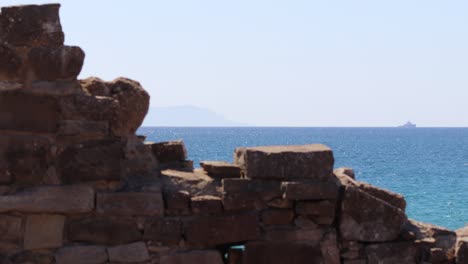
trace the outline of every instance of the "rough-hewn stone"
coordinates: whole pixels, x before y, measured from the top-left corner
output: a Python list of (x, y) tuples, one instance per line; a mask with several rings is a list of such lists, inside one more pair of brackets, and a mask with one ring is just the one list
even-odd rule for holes
[(99, 244), (114, 245), (128, 243), (138, 241), (142, 239), (142, 235), (138, 229), (136, 222), (132, 219), (118, 217), (120, 218), (98, 217), (88, 217), (90, 218), (79, 219), (71, 221), (68, 226), (68, 240), (75, 242), (83, 242)]
[(75, 80), (81, 71), (84, 62), (85, 54), (81, 48), (74, 46), (46, 47), (41, 46), (33, 48), (29, 51), (28, 57), (29, 65), (34, 73), (35, 80)]
[(341, 217), (339, 227), (341, 237), (346, 240), (351, 240), (373, 242), (382, 242), (395, 240), (399, 235), (406, 220), (406, 217), (403, 211), (357, 188), (351, 187), (346, 187), (341, 207)]
[(200, 166), (206, 171), (209, 176), (216, 178), (240, 178), (241, 176), (241, 170), (239, 166), (227, 162), (219, 161), (202, 161), (201, 163), (200, 161)]
[(333, 174), (333, 170), (334, 158), (331, 149), (326, 146), (319, 144), (314, 145), (292, 146), (269, 146), (261, 147), (241, 148), (235, 149), (235, 163), (241, 167), (245, 177), (250, 178), (285, 180), (300, 178), (303, 179), (313, 179), (317, 180), (326, 179)]
[(103, 246), (72, 246), (70, 247), (64, 247), (58, 250), (55, 254), (55, 259), (57, 264), (99, 264), (106, 263), (108, 259), (106, 248)]
[(118, 193), (98, 193), (96, 200), (97, 201), (96, 205), (97, 213), (105, 215), (121, 215), (126, 216), (139, 215), (162, 216), (164, 213), (164, 204), (161, 193), (147, 192), (148, 193), (138, 192), (120, 192)]
[(17, 241), (21, 240), (23, 234), (22, 231), (22, 219), (21, 217), (6, 215), (0, 215), (0, 240), (5, 241)]
[(3, 41), (15, 46), (58, 46), (63, 45), (64, 37), (59, 19), (59, 4), (51, 4), (47, 5), (28, 5), (8, 7), (1, 8), (0, 24), (1, 30), (0, 37)]
[(165, 190), (164, 193), (165, 209), (165, 213), (168, 215), (186, 215), (190, 213), (190, 195), (187, 191), (183, 191)]
[(220, 264), (224, 263), (221, 256), (220, 252), (213, 250), (199, 250), (195, 251), (192, 251), (174, 254), (161, 257), (159, 264), (184, 264), (189, 263)]
[(397, 263), (406, 264), (416, 264), (416, 255), (417, 253), (415, 247), (410, 243), (383, 243), (381, 244), (375, 244), (367, 246), (365, 250), (368, 260), (368, 264), (393, 264)]
[(270, 210), (266, 210), (261, 213), (261, 220), (263, 225), (285, 225), (289, 224), (293, 221), (294, 217), (294, 213), (293, 210), (289, 209), (268, 209)]
[(205, 195), (201, 196), (196, 196), (191, 198), (191, 207), (192, 213), (197, 214), (205, 215), (214, 214), (218, 214), (222, 213), (223, 209), (221, 198), (215, 196), (209, 195)]
[(285, 191), (284, 194), (284, 198), (290, 200), (323, 200), (325, 199), (336, 200), (338, 196), (339, 192), (339, 186), (334, 182), (284, 182), (283, 187)]
[(115, 246), (113, 247), (109, 247), (108, 250), (109, 258), (110, 262), (127, 263), (131, 263), (147, 261), (149, 260), (149, 253), (146, 246), (145, 242), (137, 242), (129, 244)]
[(147, 220), (145, 225), (144, 236), (144, 240), (149, 240), (166, 245), (178, 245), (182, 238), (182, 222), (177, 218), (153, 218)]
[(231, 243), (237, 243), (243, 241), (254, 240), (258, 238), (260, 234), (258, 216), (253, 214), (244, 214), (240, 215), (207, 217), (198, 217), (189, 221), (184, 224), (184, 231), (187, 242), (194, 245), (205, 246), (213, 246)]
[(62, 176), (62, 180), (66, 183), (74, 183), (86, 181), (109, 180), (119, 180), (122, 175), (122, 159), (123, 154), (121, 141), (106, 139), (105, 140), (91, 141), (84, 143), (73, 145), (67, 148), (64, 152), (60, 154), (59, 161), (59, 168)]
[(155, 156), (159, 162), (163, 163), (174, 162), (179, 162), (187, 159), (187, 151), (184, 144), (182, 140), (173, 141), (153, 143), (151, 142), (148, 143), (151, 147)]
[(250, 242), (246, 244), (244, 255), (244, 260), (243, 264), (280, 264), (289, 263), (300, 264), (323, 263), (323, 259), (320, 247), (314, 244), (303, 242), (275, 242)]
[(27, 189), (21, 192), (11, 195), (0, 196), (0, 212), (14, 211), (38, 213), (84, 213), (92, 211), (94, 208), (94, 190), (87, 186), (61, 186), (38, 187)]
[(65, 217), (62, 215), (29, 215), (26, 221), (24, 239), (24, 249), (27, 250), (55, 248), (61, 247), (63, 244), (63, 234), (65, 221)]

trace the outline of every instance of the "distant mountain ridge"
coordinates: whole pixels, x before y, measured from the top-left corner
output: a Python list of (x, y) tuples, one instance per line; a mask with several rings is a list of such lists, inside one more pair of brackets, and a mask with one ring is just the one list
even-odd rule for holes
[(188, 126), (192, 127), (229, 126), (248, 126), (245, 124), (227, 119), (222, 115), (211, 110), (195, 106), (187, 105), (183, 106), (155, 107), (150, 107), (149, 111), (143, 123), (143, 126)]

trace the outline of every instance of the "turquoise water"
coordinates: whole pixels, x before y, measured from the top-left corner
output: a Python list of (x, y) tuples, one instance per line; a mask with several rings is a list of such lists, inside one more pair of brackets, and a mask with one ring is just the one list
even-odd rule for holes
[(432, 223), (453, 229), (459, 228), (468, 223), (468, 128), (423, 128), (409, 129), (387, 128), (151, 128), (140, 128), (139, 133), (147, 136), (149, 141), (159, 141), (181, 139), (185, 141), (190, 157), (197, 163), (201, 160), (223, 160), (232, 161), (234, 147), (244, 146), (323, 143), (333, 148), (336, 162), (335, 167), (346, 166), (353, 167), (356, 171), (358, 179), (405, 195), (408, 204), (407, 213), (413, 219)]

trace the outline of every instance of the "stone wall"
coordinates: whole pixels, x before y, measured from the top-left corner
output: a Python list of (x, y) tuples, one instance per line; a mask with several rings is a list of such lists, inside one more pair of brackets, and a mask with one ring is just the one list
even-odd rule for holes
[(77, 81), (86, 54), (78, 47), (63, 46), (64, 36), (59, 19), (59, 5), (2, 7), (0, 20), (0, 263), (77, 264), (108, 263), (213, 264), (309, 264), (314, 263), (333, 264), (468, 263), (468, 229), (453, 231), (408, 219), (405, 213), (406, 202), (402, 196), (356, 180), (352, 168), (334, 169), (333, 152), (325, 145), (283, 146), (240, 148), (235, 150), (233, 163), (208, 161), (200, 163), (202, 169), (193, 169), (182, 141), (152, 143), (135, 134), (148, 110), (149, 94), (136, 82), (122, 77), (108, 83), (95, 77)]

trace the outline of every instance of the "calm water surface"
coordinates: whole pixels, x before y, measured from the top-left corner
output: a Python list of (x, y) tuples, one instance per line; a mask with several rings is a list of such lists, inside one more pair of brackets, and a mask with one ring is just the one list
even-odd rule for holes
[(149, 141), (159, 141), (183, 139), (189, 152), (189, 158), (194, 160), (197, 165), (200, 160), (223, 160), (232, 161), (234, 148), (241, 146), (278, 145), (324, 143), (333, 149), (336, 162), (334, 167), (347, 166), (355, 168), (358, 179), (405, 195), (408, 204), (407, 213), (410, 217), (420, 221), (429, 222), (453, 229), (461, 227), (468, 223), (468, 128), (423, 128), (409, 129), (387, 128), (178, 128), (142, 127), (138, 132), (147, 136)]

